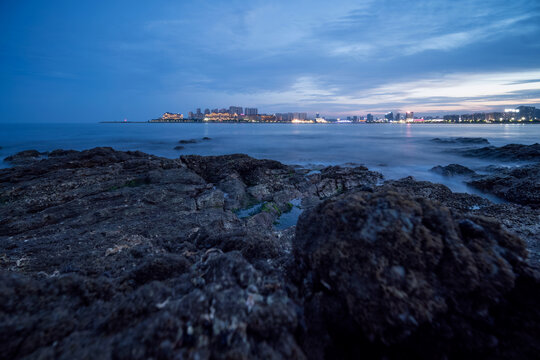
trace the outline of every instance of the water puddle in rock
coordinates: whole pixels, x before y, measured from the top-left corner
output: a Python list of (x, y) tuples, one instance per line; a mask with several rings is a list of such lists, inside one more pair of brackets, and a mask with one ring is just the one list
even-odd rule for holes
[(278, 230), (282, 230), (294, 225), (296, 225), (299, 217), (303, 210), (301, 207), (301, 199), (294, 199), (289, 202), (292, 204), (290, 211), (282, 213), (276, 221), (274, 227)]

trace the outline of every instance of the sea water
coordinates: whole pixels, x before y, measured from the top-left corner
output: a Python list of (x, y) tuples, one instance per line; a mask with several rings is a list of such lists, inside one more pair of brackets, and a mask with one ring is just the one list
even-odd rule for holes
[[(364, 165), (383, 174), (386, 179), (396, 179), (408, 176), (445, 184), (455, 191), (475, 192), (464, 184), (463, 179), (443, 177), (429, 170), (435, 166), (457, 163), (478, 171), (491, 164), (508, 166), (516, 164), (487, 159), (467, 158), (458, 154), (463, 148), (485, 146), (481, 144), (437, 143), (432, 138), (479, 137), (486, 138), (491, 145), (500, 146), (511, 143), (530, 144), (540, 141), (540, 125), (528, 124), (332, 124), (194, 123), (109, 123), (55, 124), (44, 123), (28, 124), (0, 124), (0, 159), (26, 149), (35, 149), (42, 152), (58, 149), (70, 149), (81, 150), (101, 146), (109, 146), (119, 150), (138, 150), (163, 157), (174, 158), (187, 154), (214, 155), (244, 153), (257, 158), (274, 159), (287, 164), (314, 167), (332, 165)], [(174, 150), (180, 140), (197, 139), (195, 144), (184, 144), (184, 150)], [(0, 167), (6, 167), (10, 165), (0, 161)], [(212, 138), (203, 142), (202, 137)]]

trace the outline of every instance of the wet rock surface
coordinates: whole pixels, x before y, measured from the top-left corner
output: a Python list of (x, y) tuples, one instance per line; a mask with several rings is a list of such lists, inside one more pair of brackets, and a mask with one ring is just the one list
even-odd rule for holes
[[(466, 346), (458, 353), (533, 358), (531, 350), (538, 350), (536, 327), (539, 317), (530, 308), (538, 302), (538, 283), (533, 270), (538, 249), (538, 212), (529, 211), (527, 216), (517, 216), (525, 207), (513, 204), (496, 205), (478, 196), (452, 193), (446, 186), (407, 179), (382, 183), (382, 176), (363, 167), (327, 167), (315, 172), (269, 160), (258, 160), (242, 154), (210, 157), (183, 156), (179, 159), (166, 159), (138, 152), (121, 152), (105, 147), (85, 151), (61, 150), (51, 152), (47, 158), (0, 171), (0, 344), (5, 358), (87, 358), (144, 359), (195, 358), (355, 358), (359, 356), (404, 358), (417, 355), (427, 333), (444, 356), (458, 356), (452, 347), (463, 331)], [(301, 203), (302, 216), (297, 228), (276, 229), (275, 222), (294, 205)], [(383, 235), (392, 241), (358, 245), (358, 236), (376, 239)], [(347, 249), (342, 262), (326, 268), (342, 245)], [(367, 277), (358, 288), (353, 269), (363, 269), (359, 277)], [(339, 212), (326, 219), (327, 210), (339, 203)], [(345, 230), (356, 221), (363, 230), (355, 233)], [(375, 297), (363, 306), (361, 290)], [(251, 215), (239, 216), (239, 209), (257, 208)], [(335, 251), (323, 252), (315, 249), (335, 243)], [(357, 213), (367, 214), (369, 220), (361, 223)], [(378, 268), (371, 260), (391, 266)], [(527, 259), (525, 247), (534, 254)]]
[(443, 176), (470, 176), (475, 175), (474, 171), (464, 166), (457, 164), (450, 164), (446, 166), (436, 166), (431, 169), (431, 171), (439, 174)]
[[(539, 348), (538, 340), (533, 340), (539, 335), (538, 310), (532, 308), (530, 300), (539, 298), (538, 277), (530, 271), (525, 262), (526, 250), (521, 240), (503, 229), (496, 221), (482, 217), (457, 215), (436, 202), (381, 189), (373, 193), (353, 192), (329, 199), (301, 217), (297, 225), (293, 246), (297, 265), (295, 269), (305, 304), (307, 356), (311, 358), (355, 357), (361, 354), (381, 358), (409, 356), (423, 358), (470, 357), (472, 353), (482, 357), (515, 357), (515, 341), (533, 342), (518, 351), (524, 356), (532, 356)], [(511, 329), (497, 327), (509, 316), (518, 316), (524, 309), (515, 307), (523, 304), (511, 303), (518, 296), (527, 296), (529, 320)]]
[(5, 161), (12, 164), (13, 165), (23, 165), (28, 164), (41, 158), (43, 154), (39, 152), (36, 150), (25, 150), (13, 155), (7, 157), (3, 160)]
[(484, 192), (492, 194), (507, 201), (536, 208), (540, 208), (540, 144), (537, 143), (532, 145), (509, 144), (505, 146), (499, 147), (490, 146), (477, 149), (468, 149), (461, 151), (464, 156), (492, 159), (502, 161), (527, 162), (526, 164), (510, 166), (500, 166), (494, 165), (483, 168), (481, 174), (466, 171), (470, 169), (468, 169), (460, 165), (452, 164), (445, 167), (437, 166), (431, 170), (446, 176), (450, 176), (457, 173), (471, 177), (467, 182), (468, 185)]
[(460, 152), (462, 155), (472, 157), (488, 158), (509, 161), (540, 161), (540, 143), (536, 143), (531, 145), (514, 144), (510, 144), (500, 147), (491, 146), (473, 149), (466, 149)]
[(430, 141), (437, 143), (446, 144), (489, 144), (488, 140), (484, 138), (474, 137), (452, 137), (450, 138), (434, 138)]
[(529, 165), (510, 168), (499, 168), (491, 174), (477, 178), (467, 182), (471, 186), (483, 191), (491, 193), (508, 201), (519, 204), (526, 205), (536, 208), (540, 208), (540, 162), (539, 164)]

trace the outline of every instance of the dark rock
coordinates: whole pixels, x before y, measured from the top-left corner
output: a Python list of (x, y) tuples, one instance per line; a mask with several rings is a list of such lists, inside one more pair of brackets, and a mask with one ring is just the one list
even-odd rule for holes
[(155, 256), (149, 256), (145, 261), (127, 275), (127, 279), (134, 281), (138, 285), (146, 284), (151, 281), (158, 281), (167, 279), (186, 272), (189, 268), (191, 264), (184, 256), (175, 254), (165, 254), (167, 255)]
[(249, 186), (265, 183), (275, 182), (276, 177), (289, 175), (292, 168), (273, 160), (261, 160), (255, 159), (243, 154), (232, 154), (234, 155), (214, 156), (209, 156), (205, 157), (197, 155), (192, 155), (182, 156), (181, 158), (188, 168), (194, 171), (206, 180), (213, 183), (217, 183), (231, 176), (235, 176)]
[(474, 208), (481, 208), (492, 204), (489, 200), (479, 196), (465, 193), (454, 193), (447, 187), (441, 184), (437, 184), (425, 181), (418, 181), (411, 177), (407, 177), (399, 180), (386, 181), (383, 186), (379, 187), (377, 191), (395, 191), (407, 195), (415, 197), (420, 197), (440, 202), (445, 206), (459, 212), (466, 212)]
[(206, 140), (211, 140), (211, 138), (209, 137), (203, 137), (202, 140), (208, 141)]
[(174, 150), (181, 150), (185, 149), (185, 147), (180, 145), (176, 146), (175, 145)]
[(445, 144), (489, 144), (488, 140), (484, 138), (470, 137), (452, 137), (450, 138), (433, 138), (431, 141), (438, 143)]
[(18, 153), (14, 155), (9, 156), (4, 159), (4, 161), (9, 162), (15, 165), (22, 165), (27, 164), (40, 159), (42, 154), (36, 150), (26, 150)]
[[(138, 152), (123, 152), (104, 147), (77, 152), (52, 152), (48, 158), (0, 171), (0, 347), (4, 358), (114, 358), (118, 359), (177, 358), (299, 358), (324, 356), (316, 351), (326, 345), (328, 358), (351, 358), (360, 353), (351, 350), (351, 342), (373, 357), (434, 357), (436, 348), (449, 355), (448, 347), (460, 348), (463, 356), (533, 358), (538, 352), (538, 328), (536, 278), (520, 273), (521, 260), (512, 258), (521, 250), (503, 242), (499, 223), (473, 216), (481, 213), (500, 220), (505, 227), (523, 236), (532, 252), (538, 250), (538, 211), (516, 205), (494, 205), (487, 200), (466, 194), (454, 194), (445, 186), (405, 179), (377, 186), (382, 176), (365, 168), (321, 168), (319, 173), (307, 172), (269, 160), (257, 160), (245, 155), (167, 159)], [(324, 208), (323, 198), (331, 203), (360, 188), (370, 200), (364, 211), (373, 219), (351, 221), (348, 210), (302, 227), (301, 234), (335, 223), (312, 236), (317, 246), (321, 245), (323, 236), (336, 245), (335, 235), (356, 221), (368, 234), (383, 233), (390, 239), (386, 245), (376, 242), (370, 255), (366, 246), (345, 251), (338, 283), (329, 283), (324, 276), (335, 276), (330, 268), (307, 269), (304, 257), (311, 248), (292, 250), (295, 239), (294, 220), (279, 232), (275, 225), (294, 204), (302, 204), (302, 211)], [(392, 306), (387, 317), (372, 312), (366, 319), (375, 319), (371, 326), (379, 338), (393, 340), (376, 345), (359, 332), (355, 312), (363, 310), (353, 301), (358, 291), (334, 297), (335, 286), (357, 266), (365, 266), (367, 276), (374, 273), (374, 266), (355, 264), (352, 257), (362, 250), (357, 259), (377, 259), (378, 263), (402, 258), (407, 280), (412, 273), (419, 282), (413, 295), (399, 281), (401, 268), (383, 269), (379, 277), (388, 287), (376, 308), (376, 298), (368, 302), (370, 311)], [(478, 306), (486, 305), (486, 296), (501, 301), (486, 311), (493, 324), (470, 311), (470, 283), (478, 284)], [(439, 267), (418, 269), (420, 265), (436, 262), (437, 245), (415, 253), (414, 241), (444, 245)], [(433, 321), (419, 316), (401, 323), (400, 308), (435, 316)], [(451, 208), (447, 211), (439, 203), (411, 199), (406, 196), (421, 196), (437, 200)], [(400, 192), (390, 205), (379, 192)], [(453, 253), (463, 266), (452, 278)], [(452, 231), (459, 235), (456, 249), (443, 241), (454, 239)], [(253, 214), (238, 216), (246, 211), (230, 211), (255, 207)], [(354, 305), (353, 317), (340, 300)], [(493, 353), (483, 353), (484, 344), (492, 344)], [(425, 355), (419, 356), (419, 343), (425, 344)], [(393, 293), (393, 289), (406, 292), (404, 299)], [(429, 288), (444, 300), (430, 298)], [(478, 338), (478, 347), (470, 346), (470, 338)], [(359, 234), (340, 237), (345, 243)], [(314, 274), (326, 282), (313, 282)], [(464, 346), (456, 341), (462, 333)], [(367, 289), (374, 297), (376, 286)], [(450, 331), (449, 341), (440, 340)], [(449, 310), (441, 310), (441, 300)]]
[(475, 172), (474, 171), (464, 166), (457, 164), (450, 164), (446, 166), (435, 166), (430, 170), (434, 172), (444, 176), (457, 176), (455, 175), (470, 176), (475, 174)]
[(360, 187), (364, 190), (371, 190), (383, 178), (381, 174), (376, 172), (370, 171), (366, 168), (362, 166), (352, 168), (346, 167), (333, 166), (331, 167), (324, 168), (318, 173), (314, 173), (308, 177), (315, 186), (314, 191), (320, 198), (325, 198), (334, 195), (342, 193), (346, 191)]
[(472, 180), (466, 183), (485, 192), (491, 193), (503, 199), (516, 203), (530, 206), (536, 208), (540, 208), (540, 164), (536, 164), (506, 169), (500, 169), (492, 174)]
[(246, 191), (246, 185), (236, 176), (229, 176), (220, 182), (215, 186), (224, 192), (225, 204), (226, 209), (240, 209), (246, 207), (248, 204), (248, 197)]
[(489, 158), (508, 161), (540, 161), (540, 143), (536, 143), (531, 145), (514, 144), (510, 144), (500, 147), (496, 147), (492, 146), (475, 149), (469, 149), (461, 151), (462, 156), (485, 158)]
[(51, 151), (48, 155), (48, 157), (61, 157), (71, 155), (78, 153), (78, 151), (74, 150), (70, 150), (58, 149)]
[(179, 143), (182, 144), (190, 144), (197, 143), (197, 140), (195, 139), (191, 139), (187, 140), (180, 140)]
[[(118, 152), (108, 147), (79, 152), (60, 154), (30, 165), (0, 170), (0, 340), (6, 358), (40, 357), (91, 358), (257, 358), (304, 358), (295, 338), (298, 306), (286, 293), (285, 266), (291, 261), (290, 238), (280, 238), (271, 228), (276, 215), (262, 211), (260, 221), (240, 219), (224, 207), (227, 199), (222, 189), (229, 191), (228, 197), (247, 202), (246, 187), (236, 171), (225, 177), (215, 187), (191, 170), (179, 159), (165, 159), (137, 152)], [(294, 188), (295, 178), (279, 163), (274, 167), (286, 170), (275, 174), (257, 160), (245, 156), (244, 161), (254, 167), (241, 172), (248, 179), (270, 183), (275, 180), (280, 188)], [(215, 166), (231, 158), (215, 158)], [(251, 170), (260, 172), (251, 178)]]
[[(512, 336), (512, 329), (501, 329), (496, 325), (501, 303), (505, 303), (504, 311), (529, 314), (536, 319), (539, 313), (535, 306), (524, 309), (512, 309), (513, 296), (524, 291), (536, 299), (540, 295), (538, 278), (530, 274), (524, 260), (527, 255), (523, 243), (515, 236), (505, 231), (494, 221), (479, 217), (456, 217), (449, 210), (429, 200), (404, 196), (397, 193), (384, 191), (375, 193), (363, 192), (348, 193), (328, 200), (302, 215), (297, 225), (294, 249), (297, 265), (296, 278), (306, 296), (305, 315), (307, 329), (304, 349), (309, 357), (347, 356), (352, 358), (371, 353), (373, 357), (415, 357), (430, 358), (459, 357), (465, 354), (497, 354), (497, 348), (512, 349), (513, 354), (531, 354), (540, 347), (537, 341), (523, 348), (513, 349), (504, 334)], [(527, 322), (533, 337), (539, 335), (540, 325)], [(533, 288), (525, 290), (517, 285), (521, 281), (534, 283)]]

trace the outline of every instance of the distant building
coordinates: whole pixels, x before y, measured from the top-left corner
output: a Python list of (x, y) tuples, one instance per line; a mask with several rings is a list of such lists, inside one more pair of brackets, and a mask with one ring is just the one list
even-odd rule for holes
[(368, 122), (373, 122), (374, 120), (374, 118), (372, 114), (370, 112), (368, 115), (367, 113), (366, 120)]
[(166, 112), (162, 115), (162, 119), (165, 120), (179, 120), (183, 119), (183, 114)]
[(190, 119), (194, 119), (194, 113), (192, 112), (188, 112), (188, 118)]
[(295, 114), (291, 113), (277, 113), (275, 114), (277, 121), (284, 122), (289, 122), (293, 120), (294, 116), (293, 115)]
[(258, 109), (256, 108), (245, 108), (245, 115), (250, 116), (254, 116), (258, 115)]
[(401, 116), (399, 112), (394, 116), (394, 120), (397, 121), (401, 120), (400, 119), (400, 115)]
[(303, 112), (295, 112), (293, 116), (293, 120), (307, 120), (307, 113)]
[(207, 107), (204, 111), (205, 116), (206, 115), (210, 114), (210, 111)]
[(229, 109), (229, 113), (232, 114), (236, 114), (241, 115), (243, 112), (243, 108), (238, 106), (230, 106)]
[(531, 106), (519, 106), (515, 109), (519, 111), (518, 114), (518, 119), (522, 121), (525, 121), (534, 120), (535, 116), (535, 107)]
[(260, 115), (260, 121), (263, 122), (276, 122), (277, 120), (276, 116), (274, 115)]
[(406, 112), (406, 118), (407, 120), (411, 120), (414, 119), (414, 112)]
[(216, 113), (214, 112), (209, 114), (204, 117), (204, 121), (221, 122), (235, 122), (239, 119), (237, 115), (235, 114), (230, 114), (229, 112), (225, 111), (224, 112), (220, 112)]
[(386, 113), (384, 117), (385, 117), (385, 119), (389, 121), (393, 121), (394, 120), (394, 116), (393, 112), (390, 112)]

